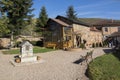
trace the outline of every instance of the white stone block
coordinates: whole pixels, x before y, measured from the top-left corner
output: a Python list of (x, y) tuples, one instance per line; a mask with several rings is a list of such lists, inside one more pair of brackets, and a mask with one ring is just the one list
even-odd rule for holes
[(37, 56), (30, 56), (26, 57), (21, 57), (21, 62), (32, 62), (37, 61)]

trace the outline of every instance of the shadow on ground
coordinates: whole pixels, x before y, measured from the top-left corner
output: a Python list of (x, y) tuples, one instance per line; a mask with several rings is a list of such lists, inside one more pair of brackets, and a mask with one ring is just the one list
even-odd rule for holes
[(85, 60), (81, 58), (73, 62), (75, 64), (83, 64), (81, 63)]
[(112, 49), (103, 49), (103, 51), (107, 54), (111, 53), (117, 58), (120, 60), (120, 50)]
[(88, 69), (90, 68), (87, 67), (85, 74), (86, 77), (89, 78), (89, 70)]
[(115, 50), (111, 49), (103, 49), (103, 51), (107, 54), (111, 53)]
[(76, 64), (79, 64), (83, 62), (83, 59), (81, 58), (79, 59), (72, 63)]

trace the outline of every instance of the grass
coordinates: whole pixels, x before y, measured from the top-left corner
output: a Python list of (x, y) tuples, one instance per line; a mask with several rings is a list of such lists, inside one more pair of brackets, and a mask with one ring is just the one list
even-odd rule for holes
[[(51, 49), (47, 48), (37, 47), (35, 46), (33, 49), (33, 53), (43, 53), (53, 51), (55, 51), (55, 49)], [(3, 51), (3, 54), (20, 54), (20, 49), (11, 49), (13, 50), (9, 50)]]
[(55, 49), (47, 48), (35, 47), (33, 49), (34, 54), (35, 53), (43, 53), (53, 51), (55, 51)]
[(97, 58), (95, 60), (89, 64), (88, 69), (88, 75), (90, 79), (91, 80), (120, 80), (120, 62), (118, 58), (118, 57), (113, 56), (116, 54), (114, 54), (110, 53), (112, 54), (107, 54)]

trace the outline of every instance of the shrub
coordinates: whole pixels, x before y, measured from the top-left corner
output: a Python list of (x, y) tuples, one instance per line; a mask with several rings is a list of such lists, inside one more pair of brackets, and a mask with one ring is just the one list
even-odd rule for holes
[[(43, 47), (43, 41), (28, 41), (34, 46), (39, 46)], [(19, 41), (14, 43), (16, 44), (13, 46), (17, 47), (21, 47), (19, 45), (22, 43)]]
[(85, 44), (83, 43), (81, 43), (80, 48), (85, 49)]
[(43, 47), (43, 41), (30, 41), (30, 43), (34, 46), (39, 46)]
[(108, 41), (104, 41), (103, 44), (103, 46), (107, 46), (108, 45)]
[(38, 42), (34, 41), (30, 41), (30, 43), (34, 46), (36, 46), (36, 43)]
[(88, 73), (87, 71), (88, 76), (90, 79), (91, 80), (120, 80), (120, 71), (119, 73), (120, 69), (120, 66), (119, 68), (120, 64), (119, 59), (115, 56), (114, 55), (116, 54), (108, 54), (104, 55), (100, 57), (97, 58), (91, 62), (88, 66)]
[(14, 43), (16, 44), (13, 46), (17, 47), (21, 47), (19, 45), (22, 43), (19, 41)]

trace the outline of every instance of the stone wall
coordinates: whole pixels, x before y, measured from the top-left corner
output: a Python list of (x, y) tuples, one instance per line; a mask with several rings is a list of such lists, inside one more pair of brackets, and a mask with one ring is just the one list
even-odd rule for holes
[(80, 36), (81, 37), (81, 41), (83, 41), (83, 39), (86, 39), (89, 31), (90, 31), (90, 28), (86, 26), (75, 24), (71, 25), (73, 26), (73, 30), (74, 38), (74, 47), (78, 47), (77, 44), (76, 36)]
[[(34, 41), (40, 41), (44, 38), (40, 37), (37, 37), (27, 36), (21, 36), (23, 37), (18, 37), (16, 41), (17, 42), (22, 42), (23, 40)], [(8, 47), (10, 44), (10, 38), (0, 38), (0, 48), (8, 48)], [(15, 45), (15, 44), (14, 43), (14, 45)]]
[(87, 38), (86, 37), (87, 41), (87, 44), (86, 42), (87, 46), (92, 47), (92, 44), (95, 43), (95, 44), (98, 43), (102, 43), (103, 39), (102, 32), (92, 31), (90, 31)]
[[(102, 28), (102, 32), (104, 36), (108, 36), (115, 32), (118, 32), (118, 27), (114, 27), (110, 26), (112, 27), (104, 27)], [(107, 28), (107, 31), (104, 29)]]
[(76, 43), (76, 39), (75, 35), (77, 35), (81, 37), (81, 42), (82, 44), (84, 39), (86, 42), (85, 46), (92, 47), (92, 44), (95, 43), (102, 43), (103, 36), (101, 31), (96, 31), (98, 30), (94, 31), (92, 31), (91, 32), (90, 27), (85, 26), (81, 25), (73, 24), (73, 30), (75, 34), (74, 37), (74, 46)]
[(0, 48), (7, 48), (10, 44), (10, 39), (8, 38), (0, 38)]
[(22, 42), (23, 40), (36, 41), (42, 41), (40, 40), (44, 38), (41, 37), (37, 37), (27, 36), (20, 36), (17, 40), (17, 42)]
[(86, 26), (75, 24), (72, 25), (73, 27), (74, 32), (80, 31), (79, 32), (85, 33), (90, 30), (90, 28)]

